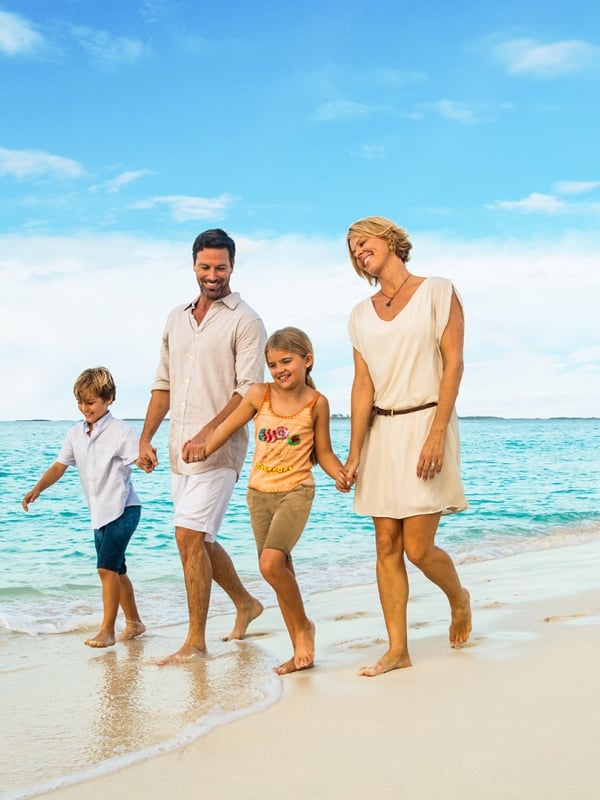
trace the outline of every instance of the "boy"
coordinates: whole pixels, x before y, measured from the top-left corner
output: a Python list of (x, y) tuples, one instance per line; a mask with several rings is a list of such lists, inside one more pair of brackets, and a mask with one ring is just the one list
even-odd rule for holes
[(75, 425), (68, 432), (57, 460), (23, 498), (22, 505), (26, 512), (42, 492), (60, 479), (70, 465), (77, 467), (94, 528), (98, 573), (102, 584), (103, 616), (102, 627), (94, 638), (83, 640), (87, 646), (98, 648), (108, 647), (115, 643), (115, 623), (119, 606), (123, 609), (126, 622), (125, 630), (117, 637), (119, 641), (131, 639), (143, 633), (146, 629), (138, 614), (132, 583), (126, 573), (125, 551), (140, 519), (141, 506), (131, 481), (131, 465), (138, 456), (138, 435), (132, 427), (111, 415), (109, 408), (116, 396), (116, 387), (112, 375), (105, 367), (86, 369), (76, 380), (74, 390), (79, 409), (85, 419), (84, 423)]

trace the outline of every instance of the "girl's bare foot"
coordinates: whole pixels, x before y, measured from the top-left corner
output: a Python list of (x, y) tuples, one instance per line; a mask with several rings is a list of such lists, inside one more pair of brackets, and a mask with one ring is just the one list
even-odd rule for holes
[(309, 621), (308, 627), (304, 630), (297, 632), (295, 638), (294, 655), (293, 660), (297, 670), (306, 669), (312, 666), (314, 662), (314, 654), (315, 648), (314, 644), (315, 638), (315, 627), (312, 621)]
[(452, 610), (451, 615), (451, 622), (449, 630), (450, 647), (456, 648), (460, 647), (468, 641), (472, 628), (470, 597), (468, 590), (464, 589), (464, 600), (462, 605)]
[(140, 621), (131, 621), (127, 620), (125, 628), (116, 638), (116, 641), (123, 641), (132, 639), (140, 635), (145, 632), (146, 626)]
[(410, 658), (407, 652), (396, 655), (388, 650), (375, 664), (360, 668), (358, 675), (371, 677), (386, 673), (395, 669), (406, 668), (412, 666)]

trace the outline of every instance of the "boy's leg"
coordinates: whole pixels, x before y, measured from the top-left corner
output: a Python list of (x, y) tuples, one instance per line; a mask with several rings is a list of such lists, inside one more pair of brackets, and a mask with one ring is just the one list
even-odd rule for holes
[(123, 641), (131, 639), (143, 633), (146, 629), (140, 618), (136, 603), (133, 585), (127, 574), (120, 574), (120, 604), (125, 616), (125, 629), (116, 637), (118, 641)]
[(85, 644), (91, 647), (101, 648), (110, 646), (115, 643), (115, 639), (114, 628), (120, 600), (120, 577), (117, 572), (99, 567), (98, 572), (102, 585), (103, 617), (102, 625), (99, 632), (95, 637), (83, 640)]

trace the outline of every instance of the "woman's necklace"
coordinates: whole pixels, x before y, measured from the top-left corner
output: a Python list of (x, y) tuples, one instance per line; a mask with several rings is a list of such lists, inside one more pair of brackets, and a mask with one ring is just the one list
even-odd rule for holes
[(386, 307), (390, 307), (393, 301), (397, 295), (406, 283), (411, 276), (410, 272), (401, 284), (397, 291), (391, 297), (385, 294), (381, 288), (380, 292), (384, 298), (386, 298), (389, 302), (385, 303)]

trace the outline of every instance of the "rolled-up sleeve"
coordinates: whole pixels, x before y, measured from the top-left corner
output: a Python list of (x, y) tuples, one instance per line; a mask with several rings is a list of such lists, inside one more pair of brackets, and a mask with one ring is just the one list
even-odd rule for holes
[(259, 318), (243, 320), (239, 327), (236, 343), (235, 364), (235, 387), (234, 392), (244, 397), (249, 389), (253, 384), (264, 380), (264, 366), (265, 362), (264, 351), (266, 340), (266, 334), (263, 323)]

